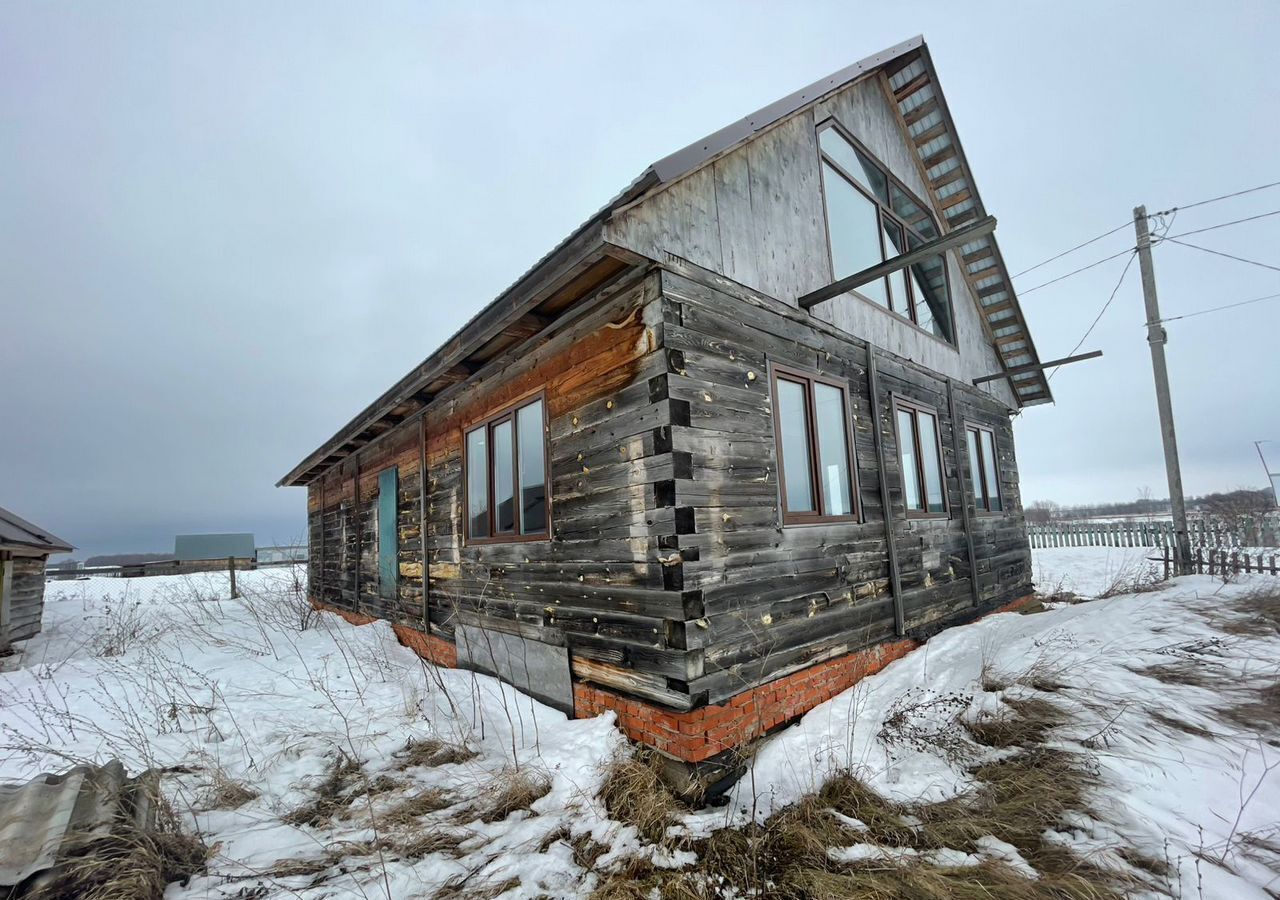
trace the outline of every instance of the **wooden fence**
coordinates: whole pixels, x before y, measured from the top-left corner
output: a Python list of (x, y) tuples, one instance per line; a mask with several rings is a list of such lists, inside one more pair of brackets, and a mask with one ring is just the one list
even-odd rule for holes
[[(1094, 521), (1058, 522), (1042, 525), (1027, 525), (1031, 547), (1037, 549), (1078, 546), (1167, 547), (1174, 545), (1174, 533), (1172, 520), (1098, 522)], [(1229, 550), (1250, 547), (1276, 547), (1280, 542), (1280, 523), (1273, 517), (1247, 520), (1235, 527), (1202, 518), (1187, 522), (1191, 547)]]
[[(1194, 573), (1223, 577), (1233, 574), (1259, 574), (1280, 576), (1280, 554), (1273, 552), (1268, 555), (1261, 553), (1251, 553), (1238, 550), (1210, 549), (1197, 546), (1192, 552), (1191, 566)], [(1161, 548), (1161, 556), (1154, 557), (1152, 561), (1163, 562), (1165, 579), (1176, 573), (1173, 547), (1166, 545)]]

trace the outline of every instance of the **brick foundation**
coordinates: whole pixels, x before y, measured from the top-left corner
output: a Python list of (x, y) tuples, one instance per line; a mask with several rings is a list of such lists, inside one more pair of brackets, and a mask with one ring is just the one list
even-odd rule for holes
[[(399, 624), (392, 624), (393, 629), (400, 643), (412, 650), (424, 659), (435, 664), (451, 668), (457, 668), (457, 652), (455, 644), (412, 627)], [(351, 624), (359, 626), (378, 621), (376, 617), (335, 607), (312, 598), (310, 603), (317, 609), (337, 614)]]
[[(574, 718), (585, 718), (613, 710), (622, 731), (631, 739), (687, 763), (701, 763), (744, 744), (800, 716), (920, 646), (922, 642), (908, 638), (874, 646), (819, 663), (741, 693), (722, 705), (710, 705), (687, 711), (674, 711), (582, 682), (574, 682)], [(434, 664), (457, 667), (456, 645), (403, 624), (393, 626), (401, 643)], [(375, 617), (348, 611), (312, 600), (314, 607), (338, 614), (356, 626), (376, 621)], [(987, 613), (1010, 612), (1029, 602), (1029, 595)]]
[(586, 717), (614, 710), (621, 730), (630, 738), (686, 762), (701, 762), (741, 745), (797, 717), (918, 647), (914, 640), (903, 640), (876, 646), (815, 665), (739, 694), (723, 705), (711, 705), (685, 712), (669, 711), (583, 683), (574, 684), (575, 717)]

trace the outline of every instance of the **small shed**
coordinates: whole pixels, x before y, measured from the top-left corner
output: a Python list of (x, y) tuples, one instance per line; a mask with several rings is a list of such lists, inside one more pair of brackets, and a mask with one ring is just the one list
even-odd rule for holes
[(221, 534), (199, 534), (177, 535), (175, 539), (175, 558), (179, 563), (188, 562), (218, 560), (225, 562), (229, 558), (235, 558), (238, 563), (247, 563), (255, 559), (255, 541), (253, 533), (225, 533)]
[(11, 642), (31, 638), (41, 630), (46, 563), (50, 554), (73, 551), (72, 545), (7, 510), (0, 508), (0, 648)]

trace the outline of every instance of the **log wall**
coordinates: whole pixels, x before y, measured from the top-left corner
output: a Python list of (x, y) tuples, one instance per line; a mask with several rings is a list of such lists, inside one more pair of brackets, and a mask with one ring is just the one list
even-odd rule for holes
[(4, 599), (8, 614), (8, 640), (13, 641), (25, 640), (34, 636), (41, 631), (45, 578), (46, 557), (15, 556), (3, 563), (9, 570)]
[[(957, 418), (989, 426), (996, 436), (1005, 513), (966, 521), (960, 506), (968, 491), (967, 460), (954, 454), (947, 379), (906, 360), (879, 351), (878, 417), (872, 412), (866, 344), (779, 301), (690, 266), (668, 266), (615, 293), (536, 349), (517, 351), (502, 376), (471, 384), (425, 413), (425, 445), (417, 418), (403, 422), (310, 487), (311, 567), (315, 599), (331, 607), (412, 625), (450, 641), (459, 622), (567, 648), (575, 678), (679, 710), (713, 704), (810, 665), (900, 637), (915, 637), (1017, 599), (1030, 591), (1030, 566), (1007, 408), (981, 391), (956, 383)], [(777, 363), (843, 380), (850, 393), (861, 522), (782, 527), (769, 371)], [(462, 537), (462, 445), (466, 426), (536, 392), (547, 402), (552, 540), (473, 545)], [(950, 517), (931, 520), (905, 518), (891, 400), (896, 395), (933, 406), (940, 424)], [(399, 467), (399, 586), (393, 598), (379, 592), (376, 523), (378, 473), (391, 464)], [(900, 565), (902, 634), (896, 626), (880, 480), (887, 478), (893, 539)], [(876, 431), (884, 445), (885, 472), (877, 466)], [(420, 457), (426, 455), (426, 480), (420, 497)]]
[[(662, 337), (664, 325), (656, 273), (596, 303), (598, 307), (532, 351), (520, 350), (500, 376), (479, 382), (427, 410), (425, 505), (419, 505), (419, 457), (424, 451), (417, 419), (404, 423), (308, 488), (313, 598), (328, 606), (414, 625), (451, 641), (458, 623), (482, 626), (569, 648), (578, 676), (678, 705), (688, 702), (668, 687), (668, 679), (689, 677), (688, 650), (670, 645), (668, 637), (685, 618), (680, 594), (665, 589), (662, 555), (674, 548), (673, 461)], [(463, 433), (470, 424), (537, 392), (544, 396), (547, 412), (552, 540), (476, 545), (462, 537)], [(378, 586), (376, 523), (378, 473), (389, 465), (399, 465), (399, 590), (395, 598), (381, 598)]]
[[(873, 415), (868, 377), (868, 347), (831, 327), (821, 327), (780, 302), (739, 289), (732, 295), (712, 286), (727, 284), (711, 276), (700, 281), (671, 272), (663, 272), (670, 396), (688, 407), (688, 424), (673, 428), (673, 449), (690, 457), (690, 477), (676, 480), (676, 511), (693, 520), (693, 533), (679, 535), (683, 589), (700, 593), (703, 616), (686, 626), (683, 641), (704, 651), (704, 672), (687, 687), (713, 704), (780, 675), (896, 636), (880, 478), (888, 479), (891, 524), (899, 562), (906, 635), (921, 635), (947, 622), (1007, 603), (1030, 592), (1030, 567), (1008, 411), (982, 392), (956, 384), (957, 418), (990, 426), (995, 432), (1005, 513), (971, 520), (979, 587), (976, 600), (961, 504), (970, 489), (966, 459), (955, 456), (946, 379), (899, 358), (879, 352), (878, 416)], [(775, 363), (843, 380), (851, 398), (861, 522), (782, 527), (769, 369)], [(950, 516), (940, 519), (906, 519), (891, 401), (895, 394), (937, 409)], [(874, 431), (884, 443), (886, 470), (878, 471)]]

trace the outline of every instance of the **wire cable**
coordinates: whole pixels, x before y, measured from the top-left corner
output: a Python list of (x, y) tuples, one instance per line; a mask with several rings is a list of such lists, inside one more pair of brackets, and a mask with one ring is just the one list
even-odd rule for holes
[(1130, 247), (1117, 253), (1067, 273), (1051, 280), (1026, 289), (1018, 291), (1019, 296), (1025, 296), (1025, 295), (1095, 267), (1116, 258), (1136, 251), (1136, 247)]
[(1160, 319), (1157, 324), (1175, 321), (1194, 317), (1271, 300), (1280, 299), (1280, 292), (1275, 294), (1267, 295), (1199, 311)]
[(1043, 261), (1010, 276), (1013, 280), (1019, 277), (1098, 241), (1130, 226), (1132, 221), (1127, 221), (1119, 226), (1090, 239), (1067, 250), (1061, 252)]
[[(1184, 210), (1193, 208), (1267, 189), (1280, 186), (1280, 181), (1278, 181), (1257, 186), (1243, 190), (1179, 206), (1175, 206), (1161, 212), (1165, 213), (1175, 212), (1180, 209)], [(1162, 213), (1157, 213), (1153, 215), (1159, 215)]]
[[(1149, 218), (1159, 218), (1169, 214), (1175, 218), (1178, 211), (1189, 209), (1279, 186), (1280, 180), (1247, 189), (1179, 206), (1149, 214)], [(1016, 279), (1043, 266), (1103, 239), (1128, 227), (1133, 222), (1129, 220), (1110, 230), (1061, 252), (1010, 276), (1011, 279)], [(1173, 236), (1174, 238), (1199, 233), (1270, 216), (1280, 214), (1280, 210), (1188, 232)], [(1166, 232), (1173, 223), (1171, 219), (1166, 224)], [(1122, 254), (1117, 254), (1106, 259), (1115, 258)], [(1079, 268), (1076, 272), (1085, 270)]]
[(1243, 263), (1248, 264), (1275, 271), (1280, 272), (1280, 267), (1237, 256), (1220, 251), (1214, 250), (1197, 245), (1178, 240), (1172, 237), (1161, 238), (1162, 242), (1167, 241), (1175, 244), (1204, 252), (1210, 254), (1226, 258)]
[[(1130, 255), (1122, 272), (1108, 299), (1080, 340), (1067, 356), (1074, 356), (1096, 327), (1116, 297), (1134, 260), (1137, 256), (1136, 248), (1129, 251)], [(1050, 382), (1059, 369), (1055, 369), (1047, 378)]]
[(1257, 220), (1273, 216), (1280, 215), (1280, 209), (1244, 218), (1222, 223), (1169, 236), (1167, 239), (1173, 239), (1202, 233)]

